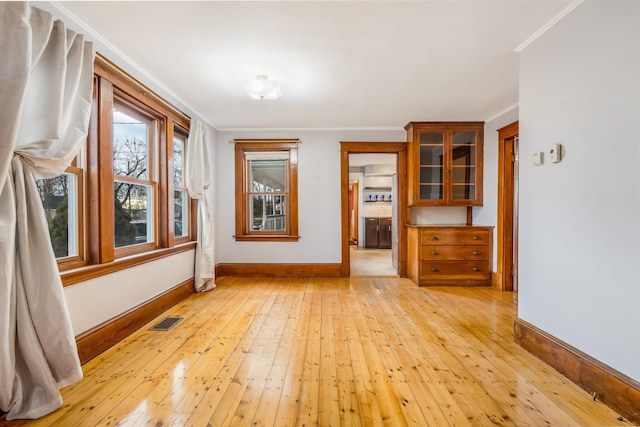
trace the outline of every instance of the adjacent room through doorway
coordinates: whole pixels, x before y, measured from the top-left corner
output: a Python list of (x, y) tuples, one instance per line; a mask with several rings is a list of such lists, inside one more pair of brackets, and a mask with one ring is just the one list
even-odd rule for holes
[(349, 255), (351, 276), (398, 276), (398, 267), (397, 198), (397, 155), (393, 153), (360, 153), (358, 154), (349, 154)]

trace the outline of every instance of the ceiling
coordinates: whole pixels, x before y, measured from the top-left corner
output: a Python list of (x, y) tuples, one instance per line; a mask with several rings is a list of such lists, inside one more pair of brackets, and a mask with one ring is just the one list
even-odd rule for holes
[[(246, 129), (401, 129), (408, 121), (454, 120), (485, 120), (518, 103), (518, 55), (514, 49), (566, 8), (572, 0), (436, 0), (430, 1), (320, 1), (260, 2), (228, 1), (61, 2), (53, 6), (79, 19), (85, 28), (130, 59), (190, 109), (219, 130)], [(259, 73), (280, 82), (282, 97), (276, 100), (252, 100), (242, 88)]]

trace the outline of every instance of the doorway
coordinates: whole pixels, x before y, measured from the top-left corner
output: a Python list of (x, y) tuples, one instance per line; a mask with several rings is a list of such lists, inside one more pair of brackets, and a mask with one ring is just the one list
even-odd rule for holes
[(518, 264), (517, 260), (518, 254), (517, 246), (518, 236), (518, 140), (519, 126), (517, 121), (498, 130), (498, 201), (497, 240), (498, 248), (497, 271), (498, 285), (501, 290), (517, 292), (518, 276)]
[[(351, 193), (350, 202), (350, 276), (398, 276), (397, 253), (398, 249), (397, 240), (397, 157), (396, 153), (350, 153), (349, 158), (349, 168), (350, 190), (355, 184), (359, 190), (358, 194)], [(352, 237), (351, 233), (355, 231), (356, 226), (358, 231), (357, 238)]]
[[(379, 250), (381, 255), (390, 257), (393, 269), (393, 274), (402, 277), (406, 277), (406, 227), (408, 210), (406, 206), (406, 143), (392, 142), (341, 142), (341, 178), (342, 246), (341, 276), (346, 277), (351, 276), (351, 258), (358, 259), (365, 249), (368, 256), (375, 256), (374, 251)], [(349, 207), (354, 193), (349, 191), (350, 185), (356, 179), (350, 179), (349, 169), (350, 163), (350, 155), (365, 155), (371, 155), (380, 154), (390, 156), (394, 159), (393, 179), (393, 184), (378, 185), (370, 185), (366, 192), (364, 179), (358, 180), (359, 190), (359, 205), (362, 209), (358, 221), (358, 245), (353, 245), (353, 228), (350, 224), (353, 219), (353, 209)], [(385, 217), (375, 210), (390, 209), (392, 205), (395, 210), (390, 224), (383, 223), (383, 227), (389, 227), (392, 237), (392, 244), (395, 250), (390, 251), (376, 248), (364, 248), (365, 243), (366, 224), (363, 219), (368, 209), (374, 212), (371, 216), (378, 220), (377, 226), (379, 231), (380, 221)], [(386, 269), (382, 271), (373, 269), (371, 275), (390, 275), (391, 270)], [(389, 172), (378, 172), (377, 175), (385, 175)]]

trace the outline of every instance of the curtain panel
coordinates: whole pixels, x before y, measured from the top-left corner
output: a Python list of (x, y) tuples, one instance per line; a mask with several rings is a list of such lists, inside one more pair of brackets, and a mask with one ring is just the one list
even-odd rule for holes
[(83, 36), (67, 29), (64, 24), (45, 11), (35, 8), (24, 2), (0, 2), (0, 50), (2, 57), (0, 64), (0, 180), (0, 409), (7, 413), (7, 419), (38, 418), (59, 408), (62, 403), (59, 389), (82, 379), (82, 371), (77, 352), (76, 343), (44, 212), (35, 180), (58, 176), (68, 167), (86, 139), (91, 109), (94, 52), (92, 44), (85, 41)]
[(195, 259), (195, 288), (197, 292), (207, 291), (215, 288), (214, 279), (214, 263), (213, 220), (207, 193), (210, 183), (211, 172), (209, 150), (206, 140), (206, 129), (202, 123), (194, 119), (191, 123), (186, 153), (187, 175), (187, 187), (191, 197), (198, 200), (197, 229), (197, 241)]

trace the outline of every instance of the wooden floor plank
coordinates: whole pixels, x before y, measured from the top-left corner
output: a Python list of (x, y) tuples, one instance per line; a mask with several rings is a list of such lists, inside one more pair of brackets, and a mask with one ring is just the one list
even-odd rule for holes
[[(404, 278), (344, 278), (221, 278), (215, 290), (189, 297), (137, 332), (83, 366), (85, 379), (62, 390), (64, 407), (46, 417), (31, 421), (0, 421), (1, 426), (140, 426), (144, 425), (181, 426), (303, 426), (314, 425), (375, 426), (431, 425), (452, 426), (628, 425), (615, 412), (590, 398), (584, 391), (513, 342), (513, 324), (517, 308), (517, 295), (484, 288), (420, 288)], [(147, 331), (151, 324), (169, 314), (186, 318), (170, 331), (160, 333)]]

